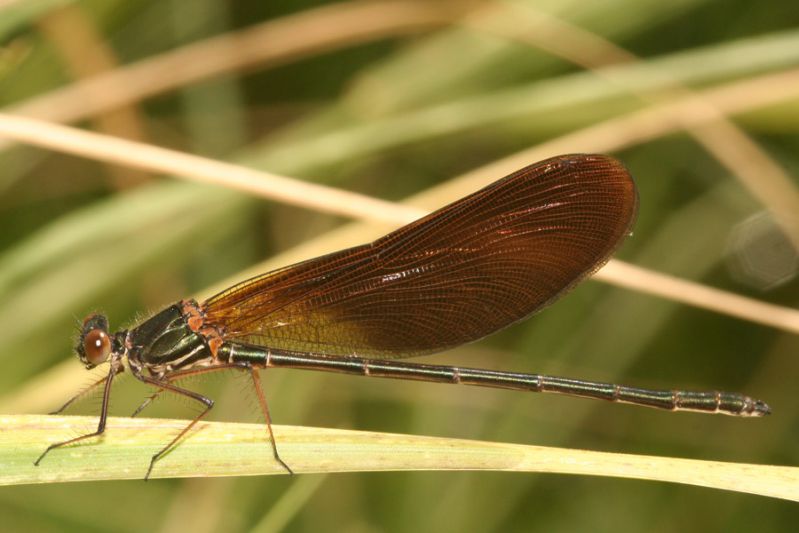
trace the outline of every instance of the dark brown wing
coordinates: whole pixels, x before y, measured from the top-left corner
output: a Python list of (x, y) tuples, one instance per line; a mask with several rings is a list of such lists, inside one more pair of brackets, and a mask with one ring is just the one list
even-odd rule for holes
[(484, 337), (539, 310), (603, 265), (629, 231), (636, 212), (637, 194), (629, 173), (617, 160), (601, 155), (566, 155), (539, 162), (514, 173), (481, 190), (368, 244), (329, 254), (255, 277), (209, 299), (204, 305), (208, 322), (221, 328), (224, 339), (274, 348), (340, 355), (404, 357), (439, 351)]

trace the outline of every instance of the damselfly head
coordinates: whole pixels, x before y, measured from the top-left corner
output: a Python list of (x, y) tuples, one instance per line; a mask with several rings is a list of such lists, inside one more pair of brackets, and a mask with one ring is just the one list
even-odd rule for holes
[(112, 339), (108, 331), (108, 320), (104, 315), (94, 314), (87, 317), (83, 323), (80, 336), (79, 341), (76, 347), (76, 352), (81, 362), (85, 364), (87, 369), (91, 369), (105, 362), (108, 358), (112, 351)]

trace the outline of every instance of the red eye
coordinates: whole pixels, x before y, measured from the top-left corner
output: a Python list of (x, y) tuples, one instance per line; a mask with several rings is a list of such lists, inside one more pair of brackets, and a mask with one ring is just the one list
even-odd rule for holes
[(83, 347), (86, 360), (91, 364), (96, 366), (106, 361), (111, 351), (111, 343), (109, 335), (104, 331), (100, 329), (92, 329), (84, 336), (83, 343)]

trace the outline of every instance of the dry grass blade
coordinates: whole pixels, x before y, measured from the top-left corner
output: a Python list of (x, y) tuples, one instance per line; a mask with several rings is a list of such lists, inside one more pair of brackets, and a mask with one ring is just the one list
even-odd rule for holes
[[(325, 212), (391, 223), (405, 223), (424, 215), (424, 211), (350, 192), (267, 173), (232, 164), (59, 125), (22, 117), (0, 114), (0, 133), (19, 141), (109, 162), (120, 163), (143, 169), (186, 177), (201, 182), (216, 183)], [(734, 315), (746, 317), (762, 323), (793, 331), (799, 331), (799, 311), (774, 306), (778, 313), (758, 301), (735, 296), (736, 305)], [(712, 305), (713, 301), (695, 297), (690, 286), (683, 286), (684, 293), (652, 289), (650, 293), (720, 312), (729, 312), (726, 306)], [(622, 285), (627, 282), (608, 271), (601, 279)], [(435, 192), (463, 186), (460, 181), (454, 180)], [(481, 179), (484, 173), (476, 170), (474, 175)], [(640, 284), (636, 287), (645, 290), (648, 286)], [(464, 181), (475, 178), (467, 176)], [(670, 283), (672, 290), (676, 284)]]
[(346, 2), (304, 11), (284, 18), (270, 21), (236, 32), (193, 43), (160, 55), (79, 82), (13, 106), (9, 112), (60, 122), (71, 122), (85, 118), (226, 73), (295, 61), (301, 57), (390, 36), (419, 32), (451, 22), (458, 12), (456, 3), (432, 6), (418, 1), (389, 0), (376, 2)]
[[(38, 20), (37, 26), (58, 54), (66, 70), (76, 79), (89, 79), (118, 68), (118, 60), (112, 48), (105, 41), (84, 10), (72, 4), (68, 4), (53, 10)], [(107, 134), (141, 141), (147, 140), (145, 120), (142, 112), (132, 103), (96, 114), (92, 122), (99, 131)], [(131, 168), (111, 166), (109, 170), (118, 188), (133, 186), (146, 180), (150, 177)]]
[(160, 173), (173, 175), (204, 183), (222, 184), (227, 187), (290, 203), (301, 202), (304, 207), (335, 214), (369, 219), (384, 222), (394, 222), (400, 209), (394, 204), (362, 195), (272, 174), (229, 163), (140, 143), (28, 118), (4, 114), (0, 114), (0, 135), (23, 142), (97, 160), (115, 163)]
[[(790, 531), (799, 482), (790, 437), (799, 412), (791, 377), (799, 371), (799, 317), (795, 262), (783, 261), (790, 246), (780, 234), (779, 250), (759, 248), (773, 233), (737, 240), (761, 206), (796, 215), (797, 99), (799, 95), (799, 12), (783, 2), (742, 10), (708, 0), (610, 0), (599, 3), (459, 0), (332, 0), (303, 4), (141, 1), (76, 3), (72, 0), (0, 0), (0, 73), (4, 113), (106, 133), (65, 154), (0, 136), (3, 242), (0, 270), (3, 373), (0, 382), (0, 531), (211, 531), (347, 530), (435, 531), (590, 530), (636, 531), (676, 523), (709, 530)], [(628, 291), (588, 282), (545, 312), (476, 345), (433, 356), (431, 363), (619, 382), (646, 388), (737, 391), (767, 400), (775, 415), (757, 420), (668, 413), (556, 397), (299, 371), (263, 372), (273, 418), (277, 423), (392, 432), (401, 435), (276, 426), (281, 455), (303, 475), (277, 477), (263, 424), (200, 423), (158, 464), (153, 482), (141, 483), (151, 456), (196, 415), (195, 405), (165, 396), (145, 414), (157, 420), (111, 418), (107, 435), (54, 451), (36, 468), (31, 463), (49, 444), (96, 429), (102, 394), (87, 395), (64, 417), (23, 415), (51, 411), (101, 375), (87, 372), (69, 353), (75, 344), (75, 322), (93, 311), (107, 315), (114, 330), (129, 329), (180, 297), (201, 299), (254, 275), (370, 240), (534, 161), (574, 151), (615, 154), (631, 168), (641, 191), (640, 218), (619, 257), (598, 274)], [(261, 421), (247, 376), (221, 372), (185, 386), (215, 401), (213, 421)], [(125, 105), (137, 107), (151, 145), (117, 144), (115, 137), (140, 140), (96, 122)], [(113, 386), (110, 413), (124, 418), (151, 392), (129, 374)], [(110, 51), (121, 63), (111, 71), (77, 53), (73, 71), (43, 28), (48, 21), (87, 58)], [(779, 286), (737, 268), (746, 254), (783, 267)], [(110, 179), (112, 171), (139, 172), (147, 164), (148, 183), (119, 190)], [(15, 122), (8, 135), (29, 135), (32, 142), (65, 143), (53, 129), (18, 129)], [(285, 175), (396, 200), (422, 190), (399, 205), (303, 183)], [(721, 118), (763, 148), (757, 154), (714, 125)], [(95, 31), (90, 43), (82, 27), (62, 18), (63, 6), (80, 10)], [(752, 192), (733, 178), (754, 175)], [(217, 160), (160, 150), (164, 145)], [(520, 472), (574, 473), (571, 477), (524, 474)]]
[[(650, 104), (682, 98), (686, 111), (675, 116), (678, 121), (684, 122), (686, 131), (746, 186), (750, 193), (766, 205), (774, 214), (795, 247), (799, 248), (799, 195), (790, 178), (766, 151), (740, 127), (726, 117), (723, 112), (675, 78), (655, 67), (649, 67), (649, 74), (652, 79), (660, 79), (662, 83), (657, 92), (638, 90), (635, 86), (630, 87), (630, 93)], [(466, 18), (465, 24), (526, 43), (573, 62), (625, 88), (625, 76), (617, 76), (618, 70), (602, 68), (614, 64), (644, 64), (638, 57), (608, 40), (525, 5), (506, 4), (504, 9), (493, 8)], [(519, 17), (533, 24), (535, 31), (520, 31)], [(697, 125), (692, 117), (703, 117)]]

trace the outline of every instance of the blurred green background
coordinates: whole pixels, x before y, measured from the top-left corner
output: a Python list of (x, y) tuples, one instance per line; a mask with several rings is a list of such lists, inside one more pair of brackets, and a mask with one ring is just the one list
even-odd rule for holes
[[(319, 2), (221, 2), (210, 0), (33, 0), (0, 4), (0, 102), (8, 112), (22, 112), (31, 100), (103, 71), (166, 54), (189, 44), (318, 8), (319, 27), (282, 33), (270, 26), (261, 35), (288, 46), (323, 38), (326, 30), (358, 34), (373, 27), (389, 28), (347, 44), (323, 44), (311, 53), (289, 55), (164, 90), (101, 114), (79, 115), (90, 99), (75, 99), (39, 115), (53, 120), (76, 112), (79, 126), (394, 200), (400, 199), (523, 149), (673, 97), (657, 73), (699, 90), (799, 67), (799, 11), (791, 1), (649, 0), (375, 3), (359, 17), (337, 18), (364, 6)], [(761, 421), (665, 412), (562, 397), (290, 371), (264, 373), (274, 423), (445, 436), (726, 461), (796, 465), (799, 430), (797, 335), (589, 280), (544, 313), (480, 342), (425, 361), (579, 377), (641, 386), (742, 391), (770, 402), (775, 414)], [(347, 222), (342, 219), (238, 193), (26, 147), (3, 147), (0, 159), (0, 411), (46, 413), (90, 381), (71, 358), (77, 320), (93, 310), (108, 313), (113, 329), (129, 325), (179, 298), (199, 294), (251, 266)], [(88, 483), (0, 488), (1, 531), (792, 531), (799, 516), (795, 504), (754, 496), (652, 482), (569, 476), (457, 472), (412, 472), (311, 476)], [(640, 216), (634, 232), (617, 256), (635, 264), (791, 308), (799, 298), (795, 252), (755, 196), (691, 136), (678, 132), (621, 145), (612, 152), (630, 167), (640, 189)], [(788, 176), (799, 176), (799, 99), (748, 109), (734, 120)], [(571, 37), (546, 25), (559, 21), (603, 37), (640, 57), (644, 63), (619, 66), (611, 77), (583, 69), (615, 61), (597, 49), (577, 51), (578, 62), (542, 48)], [(242, 377), (227, 373), (191, 384), (218, 401), (211, 419), (257, 421), (259, 416)], [(129, 377), (114, 389), (113, 415), (127, 416), (148, 391)], [(148, 410), (147, 416), (191, 417), (194, 407), (167, 397)], [(141, 83), (152, 87), (206, 61), (203, 55)], [(72, 413), (96, 413), (97, 397), (82, 402)], [(385, 25), (418, 14), (413, 30)], [(567, 152), (592, 151), (593, 144), (576, 142)], [(142, 475), (150, 457), (142, 455)]]

